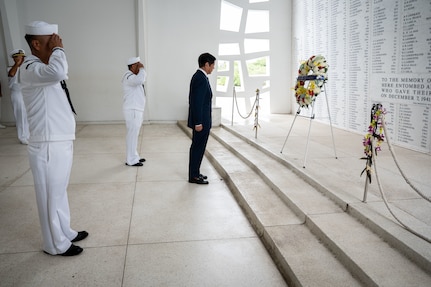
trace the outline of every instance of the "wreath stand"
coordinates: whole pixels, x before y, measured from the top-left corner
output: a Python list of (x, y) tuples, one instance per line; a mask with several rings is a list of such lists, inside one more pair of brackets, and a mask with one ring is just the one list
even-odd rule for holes
[[(290, 134), (295, 123), (297, 117), (299, 116), (303, 117), (308, 118), (310, 119), (309, 124), (306, 147), (304, 158), (303, 168), (305, 168), (306, 160), (308, 152), (308, 147), (310, 135), (312, 121), (315, 117), (314, 110), (315, 99), (311, 104), (312, 109), (311, 111), (311, 115), (309, 116), (300, 115), (302, 106), (299, 106), (292, 123), (281, 150), (280, 153), (283, 153), (283, 150), (286, 144), (288, 138)], [(324, 82), (323, 86), (322, 93), (324, 93), (329, 117), (331, 132), (335, 158), (337, 159), (335, 144), (331, 118), (330, 114), (329, 105), (328, 99), (326, 93), (326, 87)], [(318, 76), (314, 75), (307, 75), (305, 76), (298, 76), (297, 81), (305, 81), (316, 80)]]

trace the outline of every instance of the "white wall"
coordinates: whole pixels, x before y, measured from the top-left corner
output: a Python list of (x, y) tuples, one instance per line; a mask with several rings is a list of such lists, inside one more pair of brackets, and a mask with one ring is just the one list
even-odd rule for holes
[[(207, 1), (195, 0), (176, 1), (172, 0), (147, 0), (148, 56), (147, 64), (148, 70), (148, 83), (147, 88), (150, 118), (155, 121), (162, 120), (171, 120), (186, 119), (188, 107), (188, 97), (189, 85), (191, 77), (198, 67), (197, 59), (201, 53), (208, 52), (217, 57), (220, 4), (218, 0)], [(213, 74), (210, 78), (213, 87), (215, 87), (215, 78)]]
[(291, 95), (292, 87), (294, 87), (294, 82), (290, 80), (292, 72), (290, 68), (295, 61), (292, 61), (291, 55), (292, 39), (291, 41), (292, 29), (292, 0), (283, 0), (279, 1), (270, 1), (270, 25), (271, 33), (270, 32), (271, 53), (271, 113), (292, 113)]
[[(170, 115), (169, 119), (185, 119), (187, 115), (188, 101), (188, 89), (190, 78), (197, 68), (197, 57), (204, 52), (210, 52), (218, 58), (218, 46), (221, 40), (220, 31), (220, 6), (221, 0), (187, 0), (183, 1), (163, 0), (147, 0), (148, 54), (149, 84), (148, 89), (150, 114), (151, 120), (163, 120), (166, 113)], [(290, 37), (291, 33), (291, 1), (281, 0), (270, 0), (269, 5), (270, 16), (271, 68), (271, 113), (291, 113), (290, 91), (293, 83), (289, 81), (291, 73), (290, 67), (291, 43)], [(210, 78), (214, 93), (213, 101), (219, 93), (215, 92), (217, 71), (215, 70)], [(229, 0), (229, 2), (244, 7), (251, 7), (247, 0)], [(241, 41), (244, 35), (237, 35), (241, 38), (236, 40)], [(250, 94), (254, 95), (255, 86)]]
[[(0, 79), (2, 86), (3, 98), (0, 98), (0, 119), (9, 119), (14, 122), (14, 118), (11, 104), (8, 87), (7, 67), (13, 64), (12, 59), (8, 56), (10, 51), (18, 47), (23, 48), (19, 44), (15, 45), (15, 43), (21, 43), (18, 17), (17, 16), (17, 8), (16, 1), (7, 0), (9, 1), (0, 1), (0, 12), (1, 24), (3, 28), (0, 32)], [(6, 15), (5, 11), (9, 11)]]
[[(293, 8), (294, 22), (292, 31), (295, 41), (294, 58), (305, 60), (311, 56), (319, 54), (324, 55), (329, 65), (328, 74), (328, 82), (325, 86), (329, 100), (332, 123), (341, 128), (360, 133), (366, 133), (369, 125), (372, 103), (381, 103), (386, 110), (385, 121), (389, 132), (384, 137), (399, 145), (431, 154), (431, 44), (430, 40), (431, 18), (431, 0), (403, 1), (384, 0), (380, 1), (366, 0), (344, 1), (318, 0), (295, 0)], [(327, 109), (323, 93), (316, 98), (315, 110), (317, 118), (327, 123), (329, 118), (321, 117), (327, 115)], [(293, 73), (298, 69), (294, 64)]]
[[(8, 58), (9, 50), (20, 47), (30, 52), (27, 44), (24, 39), (24, 25), (33, 20), (43, 20), (47, 22), (59, 24), (59, 33), (62, 37), (69, 63), (69, 79), (68, 84), (78, 115), (77, 122), (123, 122), (121, 77), (127, 68), (125, 64), (128, 57), (140, 55), (148, 72), (146, 87), (148, 101), (145, 119), (152, 121), (175, 121), (185, 119), (187, 115), (189, 82), (192, 75), (198, 67), (197, 58), (202, 52), (208, 52), (218, 57), (220, 4), (220, 0), (78, 0), (71, 1), (61, 0), (0, 0), (1, 15), (3, 23), (2, 28), (4, 36), (0, 35), (0, 75), (4, 97), (2, 102), (0, 123), (14, 123), (7, 84), (7, 78), (5, 64), (13, 64)], [(290, 72), (286, 67), (290, 65), (290, 0), (270, 0), (275, 17), (271, 17), (271, 29), (276, 32), (271, 38), (271, 48), (274, 54), (271, 60), (271, 105), (273, 112), (291, 112), (287, 94), (292, 85), (286, 79)], [(209, 78), (215, 88), (216, 73)], [(248, 0), (230, 0), (234, 2), (248, 2)]]
[[(13, 9), (2, 10), (6, 5), (1, 6), (2, 20), (6, 14), (8, 19), (18, 19), (20, 36), (18, 41), (13, 42), (13, 48), (22, 47), (30, 54), (28, 46), (24, 39), (24, 25), (34, 20), (41, 20), (59, 25), (59, 33), (62, 37), (69, 64), (69, 79), (68, 84), (74, 104), (78, 112), (77, 121), (115, 121), (122, 120), (122, 98), (121, 79), (122, 75), (127, 68), (126, 63), (127, 58), (136, 55), (135, 24), (135, 0), (120, 1), (114, 0), (93, 1), (79, 0), (69, 1), (47, 0), (22, 0), (17, 3), (17, 15)], [(2, 121), (14, 121), (9, 117), (10, 113), (4, 112), (6, 108), (11, 108), (5, 106), (6, 101), (3, 101), (2, 110)], [(2, 81), (4, 87), (7, 81), (4, 77), (2, 68)], [(12, 0), (1, 0), (7, 3), (16, 2)], [(8, 56), (2, 53), (2, 57)]]

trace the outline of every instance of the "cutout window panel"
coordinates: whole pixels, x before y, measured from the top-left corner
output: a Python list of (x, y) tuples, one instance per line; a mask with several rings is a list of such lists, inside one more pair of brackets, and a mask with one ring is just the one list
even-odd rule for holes
[(219, 53), (217, 53), (221, 56), (232, 55), (240, 55), (240, 48), (238, 43), (220, 43), (219, 46)]
[(265, 52), (270, 50), (269, 40), (267, 39), (247, 39), (247, 37), (244, 41), (244, 50), (245, 54), (247, 54), (259, 52)]
[(234, 86), (237, 92), (238, 91), (244, 91), (245, 89), (244, 84), (243, 86), (244, 80), (243, 73), (241, 63), (241, 61), (237, 60), (238, 61), (234, 61)]
[(246, 63), (248, 74), (251, 77), (265, 76), (269, 76), (269, 56), (265, 56), (267, 57), (256, 58), (256, 59), (247, 60)]
[(220, 72), (226, 72), (230, 70), (230, 62), (225, 60), (218, 60), (217, 63), (217, 71)]
[(245, 31), (246, 34), (255, 33), (259, 33), (268, 32), (270, 31), (269, 26), (269, 11), (267, 10), (249, 10), (247, 16)]
[(220, 92), (227, 92), (229, 81), (229, 77), (227, 76), (217, 76), (217, 81), (216, 90)]
[(236, 32), (239, 32), (243, 8), (237, 6), (229, 2), (221, 0), (221, 4), (220, 29), (221, 30)]

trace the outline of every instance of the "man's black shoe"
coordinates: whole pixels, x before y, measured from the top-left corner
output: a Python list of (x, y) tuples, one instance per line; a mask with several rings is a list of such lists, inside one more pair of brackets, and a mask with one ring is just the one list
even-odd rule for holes
[(141, 158), (139, 161), (140, 163), (141, 161), (141, 163), (146, 161), (146, 159), (145, 158)]
[(83, 249), (80, 247), (73, 244), (72, 244), (67, 251), (61, 254), (58, 255), (65, 256), (74, 256), (79, 254), (82, 253)]
[(200, 174), (199, 177), (205, 179), (206, 181), (207, 177), (206, 175)]
[(72, 242), (76, 242), (84, 239), (89, 235), (88, 232), (84, 231), (79, 231), (76, 237), (72, 240), (70, 241)]
[(143, 163), (139, 162), (138, 163), (131, 165), (130, 165), (127, 163), (124, 164), (127, 166), (143, 166)]
[(202, 184), (208, 184), (209, 182), (205, 180), (201, 177), (199, 177), (195, 178), (197, 177), (189, 179), (190, 184), (191, 183)]

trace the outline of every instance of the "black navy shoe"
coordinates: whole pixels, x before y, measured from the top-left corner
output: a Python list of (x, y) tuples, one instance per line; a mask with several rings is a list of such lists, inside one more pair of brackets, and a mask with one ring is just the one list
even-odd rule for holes
[(83, 249), (80, 247), (73, 244), (72, 244), (67, 251), (58, 255), (65, 256), (74, 256), (78, 255), (83, 252)]
[(127, 163), (124, 164), (127, 166), (143, 166), (143, 163), (139, 162), (138, 163), (131, 165), (130, 165)]
[(84, 239), (89, 235), (88, 232), (84, 231), (79, 231), (76, 237), (72, 240), (70, 241), (72, 242), (76, 242)]
[(196, 177), (189, 179), (190, 184), (191, 183), (202, 184), (208, 184), (209, 182), (205, 180), (201, 177)]

